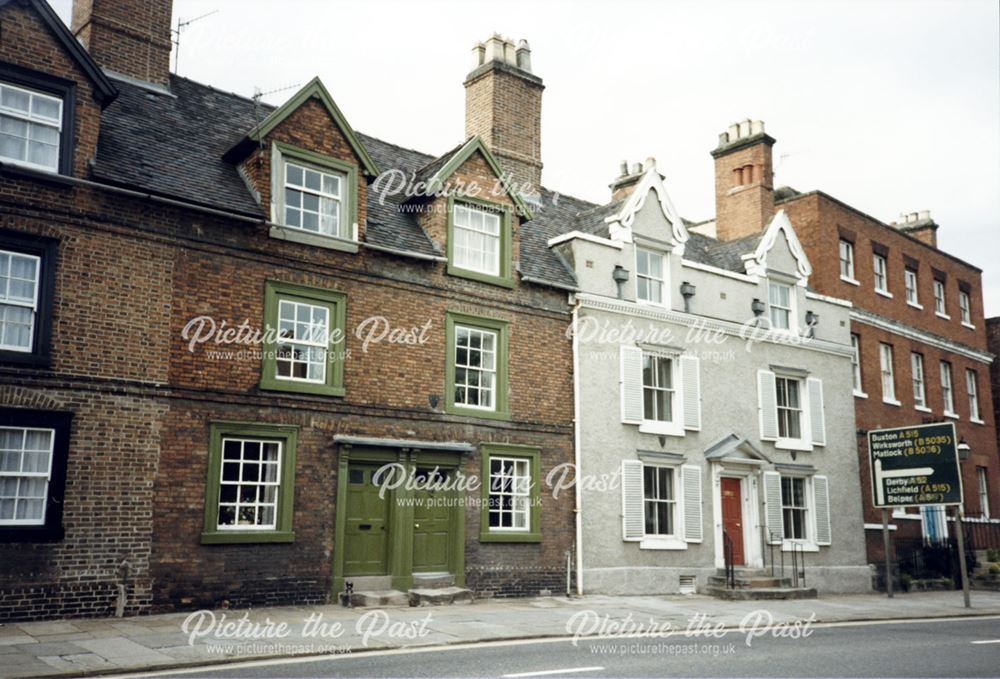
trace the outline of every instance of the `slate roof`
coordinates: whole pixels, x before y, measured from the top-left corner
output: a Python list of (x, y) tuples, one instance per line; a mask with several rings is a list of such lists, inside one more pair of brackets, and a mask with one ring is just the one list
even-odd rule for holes
[[(106, 182), (248, 216), (262, 217), (262, 210), (233, 165), (222, 156), (275, 108), (264, 104), (256, 109), (250, 99), (171, 75), (171, 95), (156, 93), (129, 82), (116, 82), (120, 95), (103, 113), (94, 177)], [(575, 230), (607, 237), (605, 218), (621, 208), (622, 201), (599, 205), (544, 188), (535, 202), (528, 201), (535, 217), (521, 226), (519, 270), (522, 276), (559, 287), (576, 287), (575, 276), (567, 265), (547, 244), (551, 238)], [(408, 197), (405, 193), (383, 196), (372, 185), (368, 192), (366, 241), (374, 245), (426, 256), (441, 256), (412, 213), (400, 208)], [(381, 170), (396, 169), (408, 178), (430, 176), (464, 144), (438, 157), (396, 145), (358, 132), (361, 142)], [(740, 255), (754, 250), (758, 236), (725, 243), (692, 232), (685, 255), (692, 260), (733, 271), (743, 271)]]

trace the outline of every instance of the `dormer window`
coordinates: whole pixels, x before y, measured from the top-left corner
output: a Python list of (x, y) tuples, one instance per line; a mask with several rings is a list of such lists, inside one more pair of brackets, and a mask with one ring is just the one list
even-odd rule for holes
[(308, 245), (357, 253), (357, 197), (358, 169), (356, 165), (275, 141), (272, 145), (272, 175), (271, 236)]
[(770, 281), (768, 284), (769, 288), (769, 318), (772, 329), (785, 330), (791, 330), (794, 313), (793, 307), (794, 301), (792, 286), (781, 282)]
[(457, 198), (449, 197), (449, 208), (447, 242), (448, 264), (448, 274), (510, 288), (514, 286), (512, 271), (512, 213), (507, 206), (469, 198)]
[(346, 237), (341, 233), (342, 191), (342, 175), (316, 170), (290, 162), (285, 163), (285, 196), (284, 225), (330, 236)]
[(660, 305), (664, 304), (664, 297), (663, 293), (665, 277), (665, 269), (664, 254), (641, 248), (636, 248), (636, 268), (637, 300), (641, 302)]
[(470, 205), (456, 204), (454, 208), (453, 252), (455, 266), (471, 271), (497, 277), (500, 273), (501, 220), (499, 215)]
[(63, 102), (60, 98), (0, 81), (0, 160), (19, 164), (31, 168), (55, 172), (59, 170), (61, 138), (63, 123)]

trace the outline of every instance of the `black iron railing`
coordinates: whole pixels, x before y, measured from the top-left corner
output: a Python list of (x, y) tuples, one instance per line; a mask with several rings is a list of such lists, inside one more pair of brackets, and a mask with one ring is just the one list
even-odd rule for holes
[(727, 532), (723, 531), (724, 553), (725, 573), (727, 589), (735, 589), (735, 579), (734, 548), (733, 541)]

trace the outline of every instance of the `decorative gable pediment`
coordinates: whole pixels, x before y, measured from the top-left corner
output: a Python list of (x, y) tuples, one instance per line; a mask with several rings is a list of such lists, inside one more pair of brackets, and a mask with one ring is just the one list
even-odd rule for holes
[[(757, 276), (766, 276), (769, 271), (791, 274), (798, 279), (797, 284), (804, 287), (808, 282), (808, 278), (812, 272), (812, 267), (790, 221), (782, 209), (772, 219), (757, 245), (755, 252), (742, 256), (747, 274)], [(791, 267), (781, 266), (779, 259), (791, 259)], [(787, 252), (787, 257), (782, 257), (780, 253), (782, 248)], [(791, 268), (795, 270), (785, 270)]]
[[(319, 78), (315, 77), (280, 107), (273, 111), (257, 125), (247, 133), (246, 137), (224, 155), (225, 159), (235, 163), (242, 160), (255, 146), (259, 146), (278, 128), (312, 100), (316, 100), (333, 121), (347, 145), (357, 160), (363, 174), (374, 179), (380, 172), (374, 161)], [(305, 150), (315, 152), (319, 150), (310, 148)]]
[[(474, 136), (458, 148), (433, 161), (422, 169), (416, 178), (417, 183), (421, 185), (420, 197), (433, 197), (445, 190), (445, 186), (449, 179), (472, 158), (478, 154), (487, 165), (505, 194), (517, 208), (521, 221), (529, 221), (532, 217), (532, 212), (521, 196), (511, 188), (508, 174), (503, 172), (493, 155), (478, 136)], [(487, 195), (474, 196), (489, 200), (496, 197)], [(479, 187), (488, 193), (492, 191), (494, 187)]]
[(604, 221), (608, 224), (610, 240), (618, 242), (633, 243), (633, 229), (637, 216), (643, 209), (651, 195), (655, 194), (655, 200), (660, 212), (669, 225), (670, 231), (669, 236), (674, 245), (674, 253), (683, 256), (684, 244), (689, 240), (689, 235), (669, 196), (661, 176), (655, 167), (655, 163), (649, 163), (643, 175), (618, 212), (607, 217)]
[(770, 459), (746, 438), (732, 434), (728, 434), (709, 446), (704, 452), (706, 459), (712, 461), (725, 460), (731, 462), (737, 462), (742, 461), (749, 464), (771, 463)]

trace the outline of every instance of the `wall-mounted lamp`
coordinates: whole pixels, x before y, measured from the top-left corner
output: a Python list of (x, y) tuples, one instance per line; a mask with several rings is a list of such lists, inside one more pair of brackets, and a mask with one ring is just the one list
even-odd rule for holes
[(629, 280), (629, 272), (620, 265), (616, 265), (613, 271), (612, 276), (617, 286), (617, 295), (618, 299), (624, 299), (624, 284)]
[(751, 307), (753, 313), (756, 318), (760, 318), (766, 309), (766, 306), (764, 302), (757, 298), (754, 298), (752, 302)]
[(808, 329), (808, 336), (811, 338), (815, 336), (815, 328), (818, 324), (820, 319), (819, 315), (811, 311), (807, 310), (805, 318)]
[(690, 299), (696, 294), (696, 286), (686, 281), (681, 283), (680, 291), (684, 301), (684, 309), (685, 313), (690, 313)]
[(971, 448), (966, 441), (964, 437), (961, 437), (957, 449), (960, 462), (968, 459), (970, 455)]

